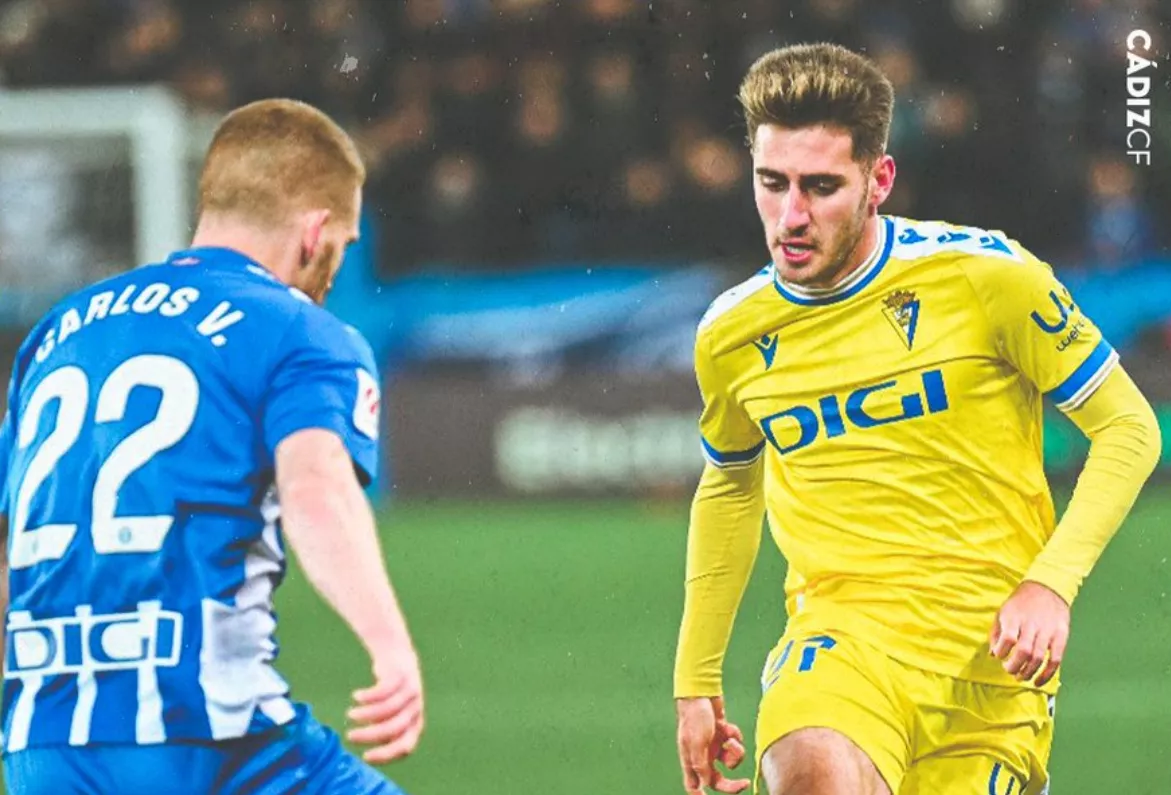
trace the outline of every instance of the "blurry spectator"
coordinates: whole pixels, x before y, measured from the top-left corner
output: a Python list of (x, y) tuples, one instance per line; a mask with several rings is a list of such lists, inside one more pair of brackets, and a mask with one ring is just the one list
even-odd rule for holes
[(1137, 193), (1135, 174), (1130, 164), (1114, 155), (1099, 155), (1091, 161), (1088, 176), (1090, 190), (1088, 201), (1086, 225), (1089, 235), (1087, 248), (1090, 260), (1094, 265), (1114, 267), (1134, 262), (1148, 255), (1152, 245), (1153, 219)]
[(722, 258), (748, 254), (759, 250), (748, 172), (750, 154), (742, 147), (725, 138), (709, 134), (688, 123), (677, 128), (674, 143), (676, 166), (684, 179), (675, 204), (680, 231), (678, 238), (686, 255), (698, 258)]
[(400, 158), (429, 149), (434, 135), (433, 90), (434, 70), (430, 63), (406, 56), (395, 63), (385, 84), (380, 90), (389, 106), (389, 111), (369, 125), (359, 137), (369, 170), (376, 171), (397, 163)]
[(1009, 9), (1009, 0), (950, 0), (949, 9), (953, 20), (961, 27), (970, 31), (979, 30), (983, 31), (996, 29), (1007, 20)]
[(601, 172), (618, 160), (619, 156), (631, 150), (641, 150), (650, 143), (649, 136), (650, 119), (636, 80), (636, 66), (633, 53), (623, 49), (605, 49), (593, 54), (585, 64), (584, 73), (585, 85), (581, 102), (580, 137), (591, 169)]
[(102, 52), (117, 30), (118, 8), (113, 3), (94, 3), (87, 0), (12, 0), (0, 5), (0, 82), (14, 86), (49, 86), (87, 84), (111, 81), (99, 64)]
[(638, 8), (634, 0), (581, 0), (586, 16), (595, 23), (603, 26), (616, 24), (631, 20)]
[(446, 7), (445, 0), (411, 0), (402, 4), (403, 12), (406, 24), (410, 29), (420, 32), (445, 23), (446, 19)]
[(627, 257), (653, 260), (667, 257), (678, 248), (678, 228), (682, 220), (676, 217), (673, 195), (675, 180), (670, 164), (660, 157), (643, 153), (627, 161), (616, 174), (604, 195), (599, 219), (606, 232), (592, 235), (583, 240), (583, 248), (587, 256), (616, 259)]
[(310, 66), (319, 77), (312, 95), (315, 104), (347, 125), (357, 118), (365, 118), (371, 111), (373, 90), (384, 45), (384, 38), (364, 4), (358, 0), (322, 0), (312, 4), (309, 13), (309, 23), (312, 36), (312, 52), (307, 56)]
[(187, 58), (177, 70), (172, 85), (194, 110), (217, 112), (233, 104), (230, 81), (222, 66), (217, 62), (191, 58)]
[(900, 166), (917, 167), (922, 161), (925, 145), (923, 86), (921, 82), (920, 67), (913, 51), (902, 42), (887, 42), (874, 55), (876, 62), (891, 82), (895, 92), (895, 101), (887, 150), (894, 154)]
[(503, 84), (504, 68), (499, 58), (485, 50), (473, 49), (457, 56), (442, 67), (444, 95), (438, 105), (440, 115), (441, 145), (474, 146), (482, 153), (499, 156), (504, 134), (504, 93)]
[(446, 263), (462, 264), (472, 262), (498, 260), (491, 248), (493, 244), (491, 219), (485, 211), (486, 190), (484, 169), (478, 158), (466, 150), (443, 155), (437, 160), (429, 173), (425, 195), (426, 207), (427, 253), (428, 259)]
[(504, 175), (505, 193), (516, 212), (515, 220), (505, 228), (504, 234), (513, 234), (523, 242), (520, 248), (543, 260), (552, 251), (560, 252), (566, 248), (566, 241), (557, 231), (563, 227), (556, 218), (570, 213), (569, 199), (579, 187), (581, 163), (572, 145), (567, 99), (564, 90), (566, 76), (564, 66), (553, 57), (531, 56), (520, 62), (516, 80), (517, 90), (513, 120), (510, 162), (517, 168)]
[(143, 0), (131, 7), (129, 23), (110, 43), (106, 55), (106, 69), (111, 78), (119, 82), (147, 82), (158, 79), (159, 75), (173, 73), (178, 62), (179, 47), (183, 34), (183, 19), (178, 9), (171, 0)]
[(962, 89), (937, 89), (926, 96), (923, 109), (924, 139), (921, 163), (924, 177), (918, 185), (921, 204), (930, 208), (930, 218), (975, 225), (993, 226), (981, 212), (980, 193), (988, 189), (989, 176), (998, 172), (982, 163), (978, 125), (978, 110), (974, 98)]

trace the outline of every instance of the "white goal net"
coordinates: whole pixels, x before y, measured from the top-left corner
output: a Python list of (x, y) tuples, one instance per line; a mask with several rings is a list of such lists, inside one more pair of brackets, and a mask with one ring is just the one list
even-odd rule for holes
[(180, 101), (164, 87), (144, 87), (0, 91), (0, 326), (24, 326), (34, 321), (52, 302), (84, 283), (162, 257), (189, 239), (196, 169), (210, 133), (207, 119), (189, 115)]

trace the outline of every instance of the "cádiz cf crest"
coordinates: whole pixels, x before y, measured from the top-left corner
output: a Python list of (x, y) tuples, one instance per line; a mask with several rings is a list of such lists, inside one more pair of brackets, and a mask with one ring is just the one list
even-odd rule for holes
[(913, 291), (905, 290), (895, 290), (884, 299), (883, 313), (908, 349), (912, 349), (916, 333), (920, 306), (920, 302)]

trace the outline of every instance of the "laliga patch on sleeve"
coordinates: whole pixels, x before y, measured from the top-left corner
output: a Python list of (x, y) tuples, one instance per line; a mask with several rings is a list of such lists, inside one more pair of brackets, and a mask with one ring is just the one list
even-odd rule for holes
[(380, 389), (374, 378), (364, 369), (358, 367), (356, 371), (358, 391), (353, 416), (353, 422), (358, 431), (372, 439), (377, 439), (379, 428), (380, 400)]

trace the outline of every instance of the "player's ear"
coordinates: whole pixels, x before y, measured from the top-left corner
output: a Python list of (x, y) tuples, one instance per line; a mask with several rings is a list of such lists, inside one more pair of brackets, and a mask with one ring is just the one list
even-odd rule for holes
[(322, 231), (330, 219), (331, 213), (329, 209), (319, 209), (306, 212), (302, 217), (301, 266), (306, 267), (312, 262), (320, 247)]
[(892, 190), (896, 174), (896, 168), (894, 158), (888, 154), (883, 154), (876, 161), (870, 174), (873, 181), (873, 189), (871, 195), (871, 201), (873, 205), (873, 209), (877, 209), (889, 196)]

